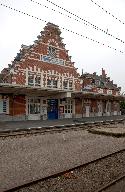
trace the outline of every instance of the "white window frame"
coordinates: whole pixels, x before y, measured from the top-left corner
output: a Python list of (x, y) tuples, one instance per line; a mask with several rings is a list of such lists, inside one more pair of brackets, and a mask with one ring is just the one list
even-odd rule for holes
[(111, 94), (110, 95), (112, 94), (112, 90), (107, 90), (107, 94)]
[(72, 104), (72, 100), (68, 100), (68, 98), (65, 102), (65, 106), (64, 110), (65, 114), (72, 114), (73, 108), (72, 110), (73, 105)]
[[(58, 88), (58, 85), (58, 80), (55, 80), (51, 79), (53, 80), (47, 79), (47, 87), (54, 88)], [(54, 81), (56, 81), (57, 83), (56, 85), (54, 85)], [(50, 81), (50, 84), (48, 84), (48, 81)]]
[(7, 99), (0, 99), (0, 114), (9, 114), (9, 100)]

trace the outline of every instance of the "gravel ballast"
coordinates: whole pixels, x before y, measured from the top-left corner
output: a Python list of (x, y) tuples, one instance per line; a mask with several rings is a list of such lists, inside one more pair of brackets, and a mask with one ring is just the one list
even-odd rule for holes
[(86, 163), (101, 157), (112, 153), (125, 148), (125, 138), (116, 138), (93, 134), (89, 133), (85, 130), (78, 130), (76, 131), (72, 130), (70, 131), (51, 134), (49, 133), (43, 135), (41, 134), (36, 134), (17, 136), (8, 137), (4, 138), (0, 138), (0, 191), (2, 192), (15, 187), (40, 179), (68, 170)]
[(64, 192), (94, 192), (98, 191), (99, 188), (101, 188), (124, 174), (125, 174), (125, 168), (124, 170), (125, 164), (125, 151), (123, 151), (116, 154), (111, 155), (111, 156), (93, 163), (87, 164), (89, 165), (82, 166), (71, 171), (55, 177), (40, 181), (23, 188), (15, 190), (12, 191), (14, 192)]

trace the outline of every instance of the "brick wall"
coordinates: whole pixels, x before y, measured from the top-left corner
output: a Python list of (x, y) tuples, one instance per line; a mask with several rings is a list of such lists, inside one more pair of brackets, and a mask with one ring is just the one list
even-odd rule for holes
[(20, 96), (14, 95), (16, 96), (11, 96), (9, 99), (10, 103), (9, 101), (10, 109), (10, 114), (11, 116), (20, 115), (25, 115), (26, 111), (25, 113), (26, 107), (26, 105), (25, 96)]

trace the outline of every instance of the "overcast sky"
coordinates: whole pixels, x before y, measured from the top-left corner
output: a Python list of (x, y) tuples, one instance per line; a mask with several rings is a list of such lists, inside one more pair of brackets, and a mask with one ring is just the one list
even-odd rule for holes
[[(61, 30), (62, 32), (61, 36), (64, 38), (63, 41), (66, 45), (66, 49), (68, 49), (73, 61), (75, 62), (75, 66), (81, 74), (82, 68), (86, 72), (92, 73), (96, 71), (99, 75), (101, 72), (101, 68), (105, 69), (107, 73), (115, 83), (122, 87), (122, 92), (125, 91), (125, 45), (114, 38), (109, 36), (102, 32), (96, 30), (89, 26), (84, 25), (83, 21), (78, 22), (74, 20), (71, 14), (72, 19), (66, 17), (67, 13), (59, 9), (51, 4), (45, 0), (35, 0), (38, 2), (49, 7), (49, 9), (39, 5), (35, 4), (29, 0), (1, 0), (0, 2), (7, 5), (38, 17), (49, 22), (59, 25), (60, 27), (64, 27), (73, 31), (89, 37), (113, 47), (114, 48), (118, 49), (118, 51), (113, 50), (104, 46), (91, 41), (73, 34), (64, 30)], [(7, 8), (0, 6), (0, 71), (9, 64), (13, 60), (17, 53), (20, 49), (22, 44), (28, 45), (33, 44), (33, 41), (37, 39), (37, 37), (43, 29), (46, 23), (21, 14), (13, 11)], [(125, 41), (125, 25), (119, 22), (109, 15), (104, 12), (91, 2), (91, 0), (79, 0), (75, 1), (71, 0), (53, 0), (51, 1), (83, 18), (97, 26), (105, 30), (109, 29), (108, 30), (109, 33)], [(125, 22), (125, 0), (92, 0), (99, 4), (114, 15), (120, 19)], [(62, 11), (64, 15), (60, 15), (57, 11)], [(50, 9), (53, 8), (57, 10), (54, 12)], [(119, 52), (119, 50), (123, 51), (123, 54)]]

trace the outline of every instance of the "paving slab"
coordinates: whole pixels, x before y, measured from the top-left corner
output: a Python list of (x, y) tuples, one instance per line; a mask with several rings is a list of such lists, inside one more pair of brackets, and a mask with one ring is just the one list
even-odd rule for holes
[(52, 133), (43, 134), (37, 134), (25, 136), (20, 136), (4, 138), (0, 138), (0, 192), (2, 192), (14, 187), (25, 184), (32, 181), (47, 177), (54, 174), (73, 168), (101, 157), (125, 148), (125, 138), (116, 138), (98, 135), (92, 134), (84, 130), (75, 131), (71, 131), (51, 134)]

